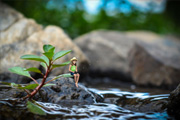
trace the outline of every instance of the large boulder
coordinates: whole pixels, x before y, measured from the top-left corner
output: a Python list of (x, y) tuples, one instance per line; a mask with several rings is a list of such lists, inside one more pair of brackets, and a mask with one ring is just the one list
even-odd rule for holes
[(13, 9), (4, 4), (0, 2), (0, 15), (1, 21), (0, 19), (0, 24), (1, 28), (0, 26), (0, 31), (3, 31), (7, 29), (17, 21), (23, 17), (24, 16)]
[[(61, 50), (72, 50), (72, 52), (59, 60), (55, 62), (60, 63), (67, 61), (69, 61), (72, 57), (76, 56), (78, 59), (78, 71), (81, 73), (85, 73), (88, 69), (88, 61), (86, 57), (76, 44), (75, 45), (72, 41), (61, 28), (54, 26), (47, 26), (47, 27), (43, 29), (41, 25), (37, 24), (34, 20), (25, 18), (24, 16), (15, 10), (6, 5), (2, 3), (0, 5), (0, 20), (1, 18), (0, 24), (4, 27), (0, 29), (0, 63), (1, 70), (0, 68), (0, 80), (3, 81), (21, 83), (25, 83), (29, 82), (29, 79), (25, 78), (25, 77), (13, 74), (8, 71), (8, 68), (16, 66), (19, 66), (27, 68), (32, 67), (36, 67), (40, 69), (42, 68), (39, 63), (39, 62), (28, 61), (24, 61), (20, 59), (20, 56), (27, 54), (42, 55), (40, 54), (44, 51), (42, 49), (44, 44), (50, 44), (56, 47), (57, 52)], [(53, 70), (51, 75), (56, 75), (61, 74), (65, 72), (69, 72), (67, 67), (63, 67), (58, 69), (57, 68)], [(36, 74), (32, 74), (32, 76), (36, 77), (40, 77)]]
[(102, 76), (116, 78), (127, 81), (127, 80), (131, 80), (129, 67), (127, 59), (128, 55), (128, 53), (133, 46), (136, 42), (146, 41), (146, 42), (150, 43), (160, 38), (159, 36), (151, 32), (143, 32), (139, 31), (133, 32), (120, 32), (116, 31), (100, 30), (96, 30), (98, 31), (93, 31), (77, 38), (74, 41), (82, 50), (86, 55), (88, 57), (90, 64), (90, 75), (95, 76)]
[(42, 26), (38, 24), (33, 20), (31, 19), (21, 18), (21, 19), (17, 21), (7, 29), (3, 31), (1, 31), (1, 37), (0, 35), (1, 40), (0, 38), (2, 44), (0, 46), (3, 46), (5, 44), (11, 44), (20, 42), (25, 40), (31, 35), (34, 33), (39, 31), (42, 30)]
[(42, 30), (42, 26), (37, 24), (34, 20), (24, 18), (24, 16), (15, 10), (2, 3), (0, 5), (0, 16), (2, 28), (0, 32), (0, 68), (1, 66), (0, 73), (0, 80), (8, 80), (10, 81), (19, 83), (23, 81), (23, 82), (27, 82), (28, 81), (24, 81), (25, 77), (19, 76), (8, 72), (8, 68), (15, 66), (30, 67), (34, 67), (39, 66), (39, 63), (35, 62), (31, 63), (33, 64), (28, 64), (28, 61), (25, 61), (24, 63), (19, 59), (21, 55), (29, 53), (35, 54), (33, 49), (31, 46), (27, 46), (24, 42), (29, 36), (38, 31)]
[(180, 99), (180, 83), (175, 90), (170, 93), (168, 104), (167, 110), (169, 115), (174, 116), (177, 120), (180, 119), (180, 101), (179, 103)]
[[(129, 63), (130, 71), (133, 79), (136, 84), (141, 85), (148, 86), (148, 85), (157, 87), (161, 87), (167, 89), (173, 89), (179, 84), (180, 72), (180, 45), (179, 43), (168, 40), (166, 40), (167, 43), (172, 43), (170, 44), (163, 44), (165, 43), (157, 44), (138, 43), (130, 50), (128, 59)], [(164, 41), (161, 42), (165, 42), (165, 40)]]
[[(80, 47), (87, 56), (90, 62), (90, 69), (91, 73), (90, 75), (94, 76), (98, 75), (102, 75), (106, 77), (116, 77), (121, 80), (131, 80), (128, 78), (132, 78), (134, 82), (140, 85), (148, 85), (150, 84), (157, 87), (162, 86), (172, 88), (176, 85), (178, 81), (177, 79), (179, 75), (180, 57), (180, 42), (175, 38), (168, 36), (161, 36), (156, 34), (152, 32), (144, 31), (120, 32), (117, 31), (100, 30), (94, 31), (86, 34), (79, 37), (74, 40), (76, 44)], [(144, 49), (139, 49), (137, 55), (144, 54), (144, 52), (151, 53), (152, 55), (141, 56), (145, 63), (141, 62), (138, 58), (137, 60), (132, 56), (135, 52), (136, 44), (142, 45)], [(144, 65), (147, 69), (139, 69), (139, 65), (143, 66)], [(156, 65), (153, 67), (152, 62), (158, 63), (162, 65)], [(148, 73), (147, 71), (152, 71), (153, 75)], [(146, 59), (150, 61), (147, 65)], [(134, 65), (138, 68), (135, 69)], [(150, 59), (153, 59), (151, 63)], [(163, 77), (157, 77), (161, 75)], [(154, 80), (151, 80), (151, 76), (152, 78)]]

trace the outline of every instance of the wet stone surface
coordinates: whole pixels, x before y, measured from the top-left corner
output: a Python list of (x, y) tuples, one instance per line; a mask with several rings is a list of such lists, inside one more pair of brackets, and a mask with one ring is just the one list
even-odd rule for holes
[[(62, 105), (70, 105), (77, 104), (81, 105), (86, 104), (92, 104), (97, 102), (101, 102), (103, 101), (103, 97), (95, 93), (90, 91), (84, 86), (80, 84), (79, 85), (78, 87), (75, 86), (74, 79), (70, 78), (60, 78), (53, 81), (50, 83), (56, 85), (46, 87), (42, 87), (38, 93), (33, 97), (34, 100), (42, 102), (47, 102), (54, 103)], [(25, 96), (26, 96), (26, 92), (22, 91), (24, 90), (12, 89), (5, 89), (1, 91), (0, 98), (21, 98)], [(40, 80), (37, 80), (40, 84), (41, 80), (42, 79), (38, 79)], [(48, 78), (47, 81), (51, 79), (52, 78)]]
[[(94, 89), (91, 88), (90, 90), (103, 96), (104, 96), (104, 102), (95, 103), (88, 105), (80, 105), (76, 104), (69, 106), (62, 106), (62, 105), (45, 102), (36, 102), (42, 106), (47, 115), (45, 116), (34, 114), (28, 111), (26, 106), (26, 102), (16, 102), (16, 99), (8, 99), (0, 100), (0, 119), (6, 120), (7, 119), (12, 119), (41, 120), (58, 119), (56, 120), (65, 119), (79, 119), (83, 120), (92, 119), (109, 119), (107, 120), (116, 119), (123, 119), (127, 120), (140, 119), (151, 119), (155, 120), (160, 119), (172, 119), (167, 113), (165, 109), (160, 111), (155, 111), (151, 110), (147, 111), (145, 110), (139, 111), (135, 111), (131, 108), (135, 107), (133, 105), (137, 105), (139, 104), (134, 101), (133, 104), (131, 103), (126, 102), (129, 100), (133, 100), (141, 99), (142, 103), (141, 104), (145, 106), (145, 101), (149, 101), (149, 103), (156, 101), (163, 100), (167, 100), (168, 96), (169, 95), (163, 94), (165, 95), (152, 95), (145, 93), (136, 93), (124, 91), (122, 91), (118, 89), (111, 89), (101, 90), (93, 88)], [(122, 96), (126, 96), (126, 99), (123, 106), (120, 100), (123, 100)], [(146, 106), (150, 108), (152, 107), (150, 106)], [(143, 106), (139, 108), (143, 109)], [(129, 108), (126, 107), (129, 106)]]
[(19, 98), (23, 97), (26, 93), (20, 90), (11, 89), (7, 87), (0, 86), (0, 119), (4, 120), (9, 119), (16, 119), (37, 120), (58, 119), (56, 120), (63, 119), (107, 119), (124, 119), (128, 120), (137, 119), (154, 119), (152, 120), (161, 119), (174, 119), (168, 115), (166, 110), (169, 94), (151, 94), (151, 92), (130, 92), (127, 90), (124, 91), (118, 88), (102, 88), (104, 89), (96, 88), (87, 88), (80, 84), (77, 89), (72, 78), (61, 78), (61, 79), (54, 81), (56, 85), (49, 87), (44, 87), (34, 98), (37, 103), (41, 105), (46, 114), (45, 116), (41, 115), (34, 114), (29, 111), (26, 106), (26, 101), (18, 101)]
[(171, 92), (169, 97), (167, 110), (170, 115), (175, 117), (176, 119), (180, 119), (180, 83), (175, 90)]

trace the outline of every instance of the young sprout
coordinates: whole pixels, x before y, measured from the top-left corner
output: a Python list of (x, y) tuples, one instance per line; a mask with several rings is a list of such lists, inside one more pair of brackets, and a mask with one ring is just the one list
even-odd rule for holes
[[(44, 75), (38, 68), (32, 67), (27, 69), (25, 68), (19, 67), (15, 67), (9, 68), (9, 71), (20, 75), (28, 77), (34, 81), (35, 83), (36, 84), (31, 84), (24, 86), (23, 86), (19, 84), (12, 83), (8, 83), (2, 82), (3, 83), (19, 89), (23, 89), (27, 94), (24, 98), (23, 96), (23, 100), (28, 99), (26, 98), (32, 99), (35, 94), (43, 87), (54, 85), (56, 84), (50, 84), (48, 83), (58, 78), (63, 77), (72, 77), (72, 75), (68, 74), (64, 74), (57, 76), (52, 79), (48, 81), (46, 81), (47, 78), (49, 74), (54, 68), (61, 67), (68, 65), (71, 62), (69, 61), (59, 64), (54, 64), (55, 61), (60, 58), (71, 52), (73, 50), (68, 50), (60, 51), (56, 53), (55, 52), (55, 47), (51, 45), (44, 45), (43, 48), (44, 52), (42, 56), (30, 55), (24, 55), (20, 57), (21, 59), (28, 60), (32, 60), (41, 62), (40, 64), (43, 66), (46, 71)], [(29, 72), (35, 72), (40, 74), (44, 77), (43, 78), (41, 82), (42, 83), (38, 83), (33, 77), (32, 78)], [(35, 89), (31, 92), (27, 89)]]

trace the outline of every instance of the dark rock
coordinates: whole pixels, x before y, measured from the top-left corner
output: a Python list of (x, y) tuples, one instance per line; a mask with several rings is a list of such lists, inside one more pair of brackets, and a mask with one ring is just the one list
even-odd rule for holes
[(107, 103), (115, 104), (121, 107), (132, 111), (139, 112), (162, 112), (166, 110), (168, 101), (168, 96), (166, 95), (153, 95), (148, 97), (142, 98), (133, 96), (132, 98), (132, 96), (127, 94), (128, 95), (124, 94), (119, 96), (120, 95), (112, 94), (104, 94), (104, 102)]
[(168, 104), (167, 110), (169, 115), (173, 116), (178, 120), (180, 119), (180, 83), (175, 90), (170, 93)]
[[(45, 87), (41, 88), (39, 92), (35, 95), (33, 99), (37, 101), (43, 102), (47, 102), (54, 103), (62, 105), (68, 105), (70, 106), (74, 104), (82, 105), (85, 104), (92, 104), (96, 102), (102, 102), (103, 100), (103, 98), (99, 95), (90, 91), (84, 86), (80, 84), (78, 88), (75, 86), (74, 79), (70, 78), (59, 78), (54, 81), (50, 82), (55, 84), (57, 85)], [(1, 91), (0, 98), (0, 99), (13, 98), (21, 98), (25, 96), (27, 94), (23, 91), (18, 89), (9, 89), (5, 91)], [(38, 82), (41, 82), (42, 79), (39, 79)], [(46, 80), (50, 80), (51, 79), (50, 77)]]
[(165, 110), (167, 106), (167, 99), (153, 100), (153, 98), (142, 99), (136, 98), (129, 98), (123, 97), (121, 98), (116, 101), (118, 105), (126, 109), (138, 112), (161, 112)]

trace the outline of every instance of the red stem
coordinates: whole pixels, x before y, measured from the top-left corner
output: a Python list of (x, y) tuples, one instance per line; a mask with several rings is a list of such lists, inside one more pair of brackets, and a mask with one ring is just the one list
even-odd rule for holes
[(30, 77), (37, 85), (38, 83), (34, 78)]
[(29, 94), (22, 99), (24, 100), (28, 98), (32, 99), (31, 98), (41, 89), (41, 86), (42, 88), (45, 83), (46, 79), (48, 76), (48, 75), (51, 70), (50, 71), (51, 64), (52, 63), (50, 63), (47, 70), (46, 69), (46, 73), (43, 77), (43, 79), (41, 83), (42, 84), (40, 84)]
[(27, 94), (30, 95), (30, 92), (26, 89), (24, 89)]

